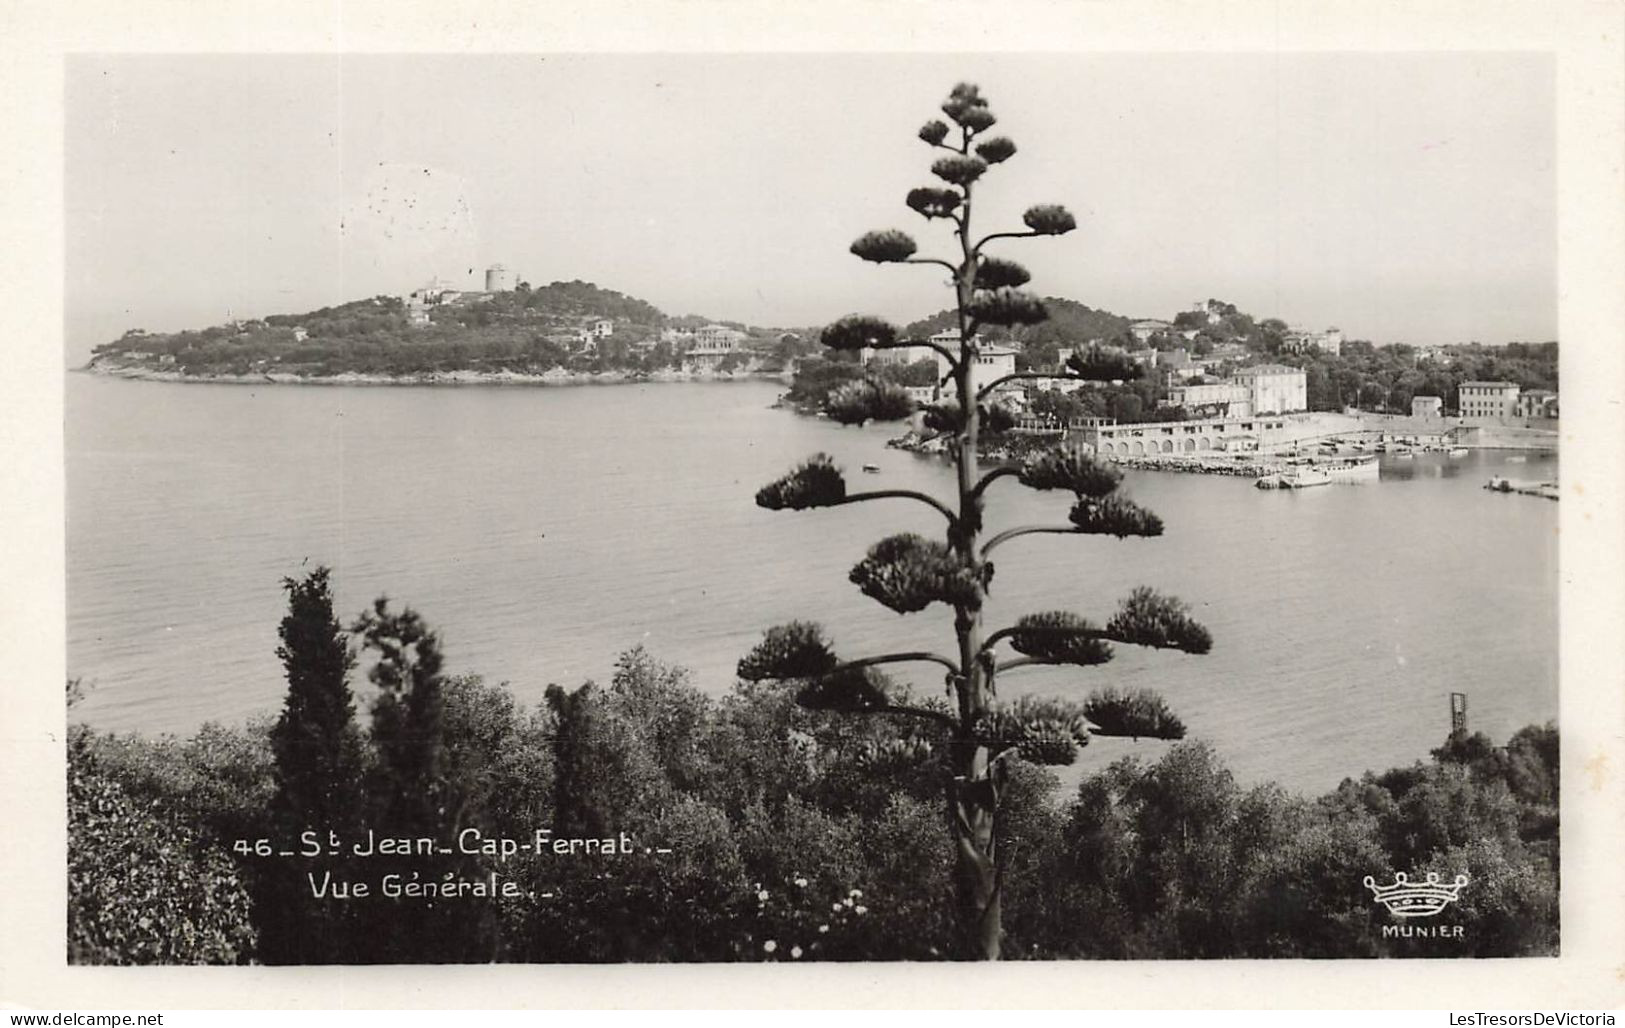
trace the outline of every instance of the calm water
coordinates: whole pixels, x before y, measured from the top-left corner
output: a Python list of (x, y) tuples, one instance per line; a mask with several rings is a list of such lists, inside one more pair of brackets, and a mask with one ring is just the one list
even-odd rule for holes
[[(442, 631), (450, 669), (507, 681), (522, 700), (536, 703), (547, 684), (607, 679), (617, 653), (640, 642), (661, 659), (691, 667), (701, 688), (720, 694), (763, 627), (799, 616), (822, 619), (845, 655), (899, 647), (953, 649), (950, 618), (937, 610), (900, 617), (862, 597), (845, 574), (872, 541), (895, 530), (940, 531), (940, 516), (904, 500), (777, 515), (753, 506), (754, 490), (819, 449), (852, 471), (877, 462), (881, 476), (850, 475), (854, 486), (947, 490), (945, 466), (883, 448), (894, 428), (846, 429), (767, 408), (778, 388), (767, 383), (527, 389), (186, 386), (70, 375), (68, 383), (68, 666), (94, 687), (75, 715), (106, 729), (187, 733), (206, 720), (234, 721), (279, 708), (283, 684), (274, 651), (284, 600), (280, 580), (318, 562), (334, 566), (340, 612), (347, 619), (381, 593), (417, 608)], [(1163, 515), (1168, 534), (1154, 540), (1034, 536), (1001, 548), (987, 623), (1001, 626), (1023, 611), (1065, 607), (1103, 618), (1134, 585), (1148, 584), (1185, 598), (1214, 633), (1215, 649), (1203, 658), (1123, 647), (1105, 669), (1012, 671), (1001, 690), (1063, 692), (1111, 682), (1160, 688), (1196, 736), (1211, 741), (1243, 782), (1273, 778), (1294, 789), (1327, 789), (1345, 775), (1420, 758), (1447, 733), (1447, 692), (1468, 692), (1472, 726), (1497, 737), (1557, 714), (1557, 503), (1482, 491), (1487, 476), (1556, 477), (1554, 459), (1481, 454), (1386, 462), (1379, 485), (1266, 493), (1244, 479), (1130, 472), (1127, 492)], [(1064, 520), (1068, 498), (1000, 482), (989, 501), (989, 526)], [(1089, 748), (1089, 766), (1133, 751), (1156, 757), (1159, 745), (1104, 741)], [(940, 688), (940, 677), (923, 672), (921, 688)]]

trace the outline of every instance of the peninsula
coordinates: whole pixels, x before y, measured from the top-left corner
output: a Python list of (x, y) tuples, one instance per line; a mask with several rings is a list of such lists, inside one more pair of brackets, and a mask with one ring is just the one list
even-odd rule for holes
[(435, 280), (403, 296), (381, 295), (307, 312), (233, 321), (203, 329), (160, 334), (134, 329), (94, 350), (86, 371), (124, 377), (190, 382), (379, 384), (552, 384), (716, 380), (784, 374), (797, 356), (813, 347), (809, 333), (762, 328), (692, 316), (669, 316), (644, 301), (579, 280), (533, 287), (498, 265), (486, 270), (484, 289), (463, 289)]

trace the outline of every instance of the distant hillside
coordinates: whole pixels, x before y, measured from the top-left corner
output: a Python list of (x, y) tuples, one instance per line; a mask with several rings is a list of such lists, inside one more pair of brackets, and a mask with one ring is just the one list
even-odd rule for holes
[[(672, 319), (648, 302), (587, 282), (570, 280), (533, 288), (526, 282), (506, 292), (447, 292), (443, 301), (422, 308), (415, 324), (405, 301), (396, 296), (379, 296), (297, 314), (282, 314), (178, 333), (149, 333), (137, 330), (95, 348), (91, 367), (165, 370), (187, 375), (244, 375), (269, 372), (321, 377), (346, 373), (389, 375), (466, 371), (546, 372), (556, 367), (572, 371), (656, 371), (680, 365), (684, 354), (659, 340), (662, 329), (707, 323), (699, 317)], [(747, 349), (768, 349), (778, 336), (767, 329), (745, 328)], [(608, 335), (590, 334), (604, 320), (611, 324)]]
[[(999, 328), (987, 329), (983, 332), (991, 338), (1008, 338), (1029, 346), (1082, 344), (1091, 339), (1110, 340), (1126, 332), (1131, 322), (1130, 318), (1093, 308), (1070, 299), (1045, 296), (1044, 300), (1049, 312), (1049, 320), (1036, 326), (1022, 326), (1010, 331)], [(922, 337), (953, 328), (957, 325), (956, 311), (949, 309), (905, 326), (905, 336)]]

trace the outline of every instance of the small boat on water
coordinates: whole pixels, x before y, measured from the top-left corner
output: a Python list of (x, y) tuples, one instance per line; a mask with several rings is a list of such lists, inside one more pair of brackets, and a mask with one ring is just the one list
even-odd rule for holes
[(1465, 447), (1454, 447), (1447, 450), (1447, 455), (1452, 458), (1458, 458), (1468, 456), (1469, 450)]
[(1353, 484), (1378, 480), (1380, 467), (1374, 454), (1344, 460), (1316, 462), (1292, 467), (1276, 474), (1263, 476), (1254, 483), (1256, 487), (1262, 489), (1299, 489), (1334, 484)]
[(1513, 455), (1505, 458), (1508, 463), (1523, 463), (1527, 462), (1527, 457), (1523, 455)]
[(879, 473), (881, 469), (879, 465), (871, 463), (862, 464), (862, 471), (868, 473)]
[(1405, 460), (1414, 459), (1414, 452), (1407, 450), (1403, 451), (1400, 451), (1395, 454), (1396, 459)]

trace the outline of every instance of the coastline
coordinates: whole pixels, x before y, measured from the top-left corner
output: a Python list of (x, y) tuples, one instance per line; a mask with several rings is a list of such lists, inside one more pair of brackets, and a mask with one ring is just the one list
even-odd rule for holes
[(669, 370), (651, 373), (612, 371), (597, 373), (568, 371), (556, 368), (540, 374), (507, 371), (491, 372), (472, 371), (430, 372), (398, 375), (348, 372), (332, 375), (303, 375), (285, 372), (188, 374), (143, 367), (117, 366), (113, 367), (90, 364), (69, 371), (120, 379), (191, 384), (369, 386), (392, 387), (413, 386), (600, 386), (642, 384), (719, 383), (753, 381), (775, 381), (788, 384), (790, 377), (787, 372), (740, 371), (727, 373)]

